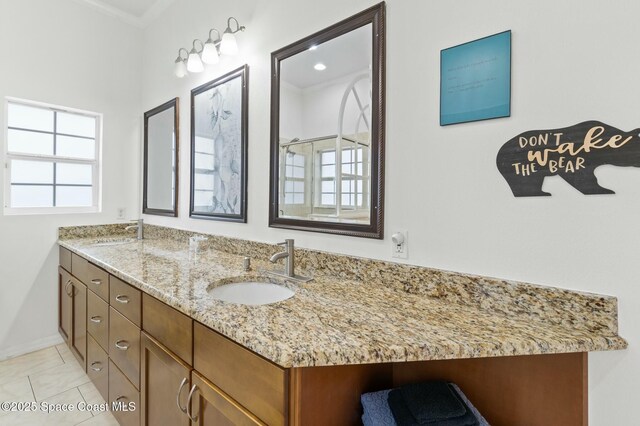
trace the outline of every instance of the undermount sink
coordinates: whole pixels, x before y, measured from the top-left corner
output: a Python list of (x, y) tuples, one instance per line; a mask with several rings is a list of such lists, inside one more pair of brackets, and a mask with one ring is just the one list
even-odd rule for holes
[(133, 238), (124, 237), (120, 238), (109, 238), (99, 239), (92, 245), (99, 246), (108, 246), (126, 244), (131, 243), (136, 241), (137, 240)]
[(264, 305), (278, 302), (286, 300), (294, 296), (295, 292), (286, 287), (277, 284), (262, 282), (249, 281), (247, 282), (239, 282), (227, 284), (215, 287), (209, 290), (209, 294), (218, 300), (233, 303), (247, 305)]

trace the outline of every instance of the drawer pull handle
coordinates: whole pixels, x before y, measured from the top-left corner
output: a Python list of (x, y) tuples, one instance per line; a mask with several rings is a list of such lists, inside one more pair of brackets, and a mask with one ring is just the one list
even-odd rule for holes
[(70, 297), (72, 296), (72, 289), (70, 292), (69, 287), (71, 284), (72, 286), (72, 281), (70, 280), (68, 280), (64, 288), (65, 289), (65, 293)]
[(123, 396), (120, 396), (115, 399), (115, 402), (119, 402), (123, 401), (121, 402), (127, 401), (127, 397)]
[(129, 297), (125, 295), (117, 295), (115, 298), (117, 302), (125, 304), (129, 303)]
[(101, 323), (102, 321), (102, 320), (100, 316), (94, 316), (90, 318), (90, 321), (96, 323)]
[(91, 282), (92, 284), (97, 285), (101, 285), (102, 283), (101, 279), (92, 279)]
[(115, 347), (120, 350), (125, 351), (128, 349), (129, 349), (129, 345), (126, 340), (119, 340), (115, 342)]
[[(99, 372), (103, 369), (101, 365), (101, 362), (97, 361), (91, 363), (90, 368), (94, 371)], [(100, 367), (96, 367), (97, 364)]]
[(197, 422), (198, 420), (198, 413), (194, 416), (191, 411), (192, 402), (191, 404), (191, 402), (194, 394), (197, 389), (198, 391), (198, 389), (197, 385), (193, 385), (191, 389), (188, 397), (187, 406), (187, 414), (191, 421), (193, 422)]
[(176, 397), (176, 403), (178, 407), (182, 412), (186, 414), (187, 412), (187, 407), (183, 408), (180, 404), (180, 396), (182, 392), (182, 390), (185, 384), (187, 384), (188, 380), (187, 378), (183, 378), (183, 379), (178, 389)]

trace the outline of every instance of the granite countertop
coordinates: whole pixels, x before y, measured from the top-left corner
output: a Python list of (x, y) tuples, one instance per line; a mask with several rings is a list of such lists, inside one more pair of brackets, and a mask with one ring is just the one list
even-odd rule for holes
[[(212, 287), (237, 280), (263, 279), (259, 270), (281, 268), (266, 261), (265, 252), (276, 253), (279, 249), (265, 244), (211, 237), (209, 241), (202, 242), (198, 251), (190, 250), (187, 231), (169, 231), (145, 225), (146, 240), (114, 245), (101, 244), (114, 228), (105, 228), (96, 233), (96, 228), (61, 228), (59, 244), (216, 331), (283, 367), (298, 367), (540, 354), (625, 349), (628, 343), (617, 335), (617, 300), (613, 297), (514, 283), (487, 278), (307, 251), (300, 251), (301, 265), (316, 278), (308, 283), (283, 283), (296, 291), (295, 296), (282, 302), (260, 306), (237, 305), (212, 299), (207, 290)], [(243, 270), (243, 252), (252, 256), (252, 271), (248, 273)]]

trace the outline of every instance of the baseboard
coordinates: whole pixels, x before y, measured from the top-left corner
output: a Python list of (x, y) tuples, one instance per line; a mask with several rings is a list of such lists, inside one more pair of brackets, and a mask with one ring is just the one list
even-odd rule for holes
[(62, 343), (64, 341), (61, 335), (57, 333), (56, 334), (21, 345), (12, 346), (0, 352), (0, 361), (2, 361), (32, 352)]

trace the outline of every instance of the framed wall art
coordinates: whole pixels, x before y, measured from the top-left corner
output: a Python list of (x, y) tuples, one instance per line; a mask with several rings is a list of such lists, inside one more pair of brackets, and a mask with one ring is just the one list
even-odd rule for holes
[(247, 222), (247, 184), (248, 66), (245, 65), (229, 73), (191, 90), (191, 184), (190, 217), (226, 221)]
[(511, 30), (441, 50), (440, 89), (440, 126), (510, 116), (511, 78)]

